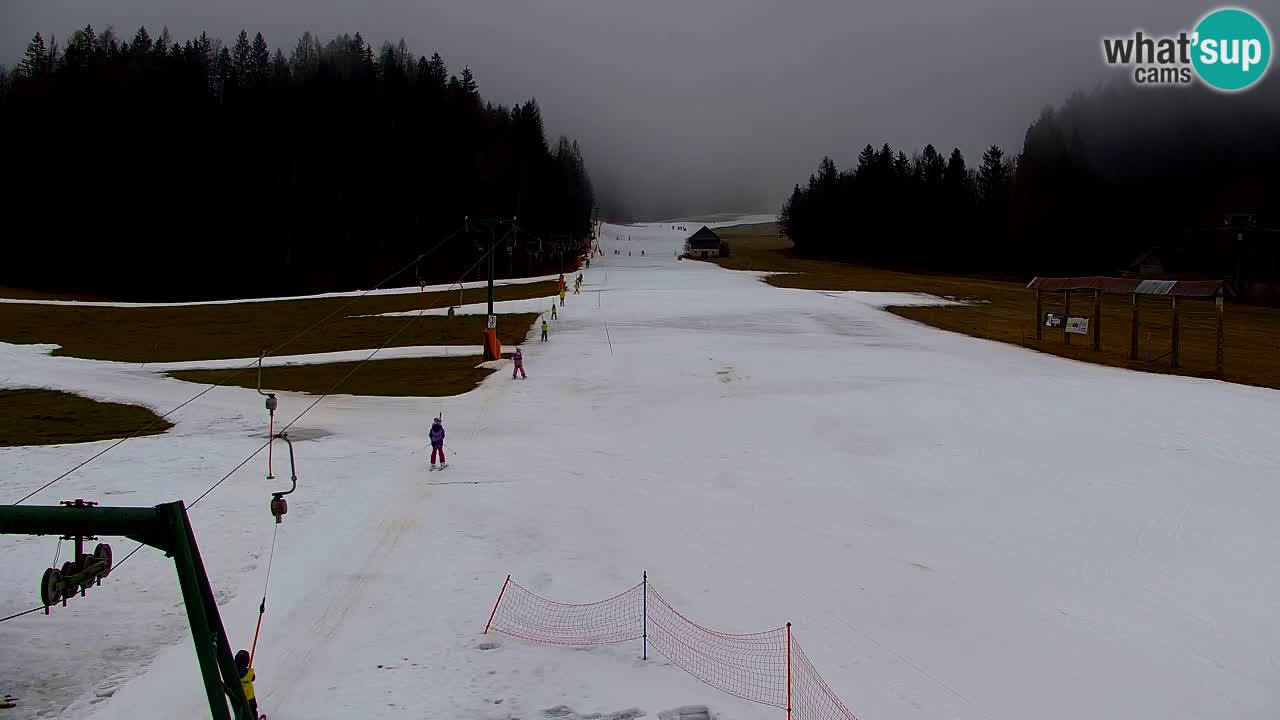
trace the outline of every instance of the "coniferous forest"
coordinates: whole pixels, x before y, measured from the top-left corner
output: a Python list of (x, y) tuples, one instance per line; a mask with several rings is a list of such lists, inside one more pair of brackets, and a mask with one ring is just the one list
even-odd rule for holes
[[(464, 217), (516, 220), (525, 234), (498, 254), (499, 275), (554, 272), (561, 266), (557, 245), (588, 234), (594, 199), (578, 144), (563, 137), (549, 145), (536, 101), (506, 107), (485, 102), (469, 67), (453, 73), (438, 54), (416, 58), (403, 42), (374, 49), (358, 33), (324, 41), (305, 33), (287, 53), (244, 31), (228, 45), (205, 34), (184, 42), (140, 28), (129, 38), (87, 27), (68, 36), (63, 46), (36, 34), (17, 66), (0, 71), (0, 128), (6, 161), (0, 189), (7, 212), (0, 285), (136, 300), (207, 299), (369, 288), (462, 226)], [(486, 229), (447, 242), (395, 283), (450, 283), (479, 259), (490, 238)]]
[(889, 146), (866, 146), (844, 171), (826, 157), (805, 185), (797, 185), (780, 211), (779, 222), (798, 253), (905, 270), (989, 275), (1021, 279), (1040, 276), (1136, 273), (1135, 259), (1159, 256), (1159, 275), (1232, 279), (1241, 295), (1276, 300), (1280, 289), (1280, 83), (1271, 80), (1244, 94), (1221, 95), (1180, 88), (1165, 91), (1114, 85), (1075, 95), (1059, 108), (1046, 108), (1027, 130), (1021, 154), (1014, 156), (993, 145), (978, 158), (965, 158), (958, 149), (945, 154), (930, 144), (912, 156)]

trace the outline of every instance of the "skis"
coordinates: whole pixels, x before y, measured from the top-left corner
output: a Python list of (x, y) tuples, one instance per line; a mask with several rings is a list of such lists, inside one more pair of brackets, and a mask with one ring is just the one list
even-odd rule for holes
[(437, 466), (436, 464), (432, 464), (429, 471), (435, 471), (438, 469), (442, 471), (449, 467), (448, 463), (442, 463)]

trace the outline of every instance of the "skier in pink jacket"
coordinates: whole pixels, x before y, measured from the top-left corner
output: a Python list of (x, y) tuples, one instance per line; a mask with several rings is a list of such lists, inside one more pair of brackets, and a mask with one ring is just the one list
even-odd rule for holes
[(523, 379), (527, 379), (527, 375), (525, 372), (523, 361), (523, 355), (521, 349), (517, 348), (513, 356), (514, 365), (512, 378), (516, 380), (517, 372)]

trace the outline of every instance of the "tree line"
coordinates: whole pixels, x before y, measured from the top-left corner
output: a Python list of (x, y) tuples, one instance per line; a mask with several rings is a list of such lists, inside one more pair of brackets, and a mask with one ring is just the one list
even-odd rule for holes
[(450, 282), (479, 259), (491, 239), (482, 221), (514, 218), (523, 231), (497, 251), (499, 274), (552, 273), (560, 267), (560, 249), (589, 233), (594, 196), (579, 144), (562, 136), (549, 144), (535, 99), (509, 107), (485, 102), (470, 67), (452, 74), (439, 54), (417, 58), (402, 41), (375, 49), (358, 33), (324, 41), (305, 32), (288, 54), (243, 30), (230, 46), (204, 33), (180, 44), (165, 30), (155, 37), (142, 27), (129, 39), (86, 27), (67, 36), (65, 47), (35, 34), (16, 68), (0, 71), (0, 132), (8, 162), (0, 186), (5, 205), (6, 259), (0, 263), (0, 284), (134, 300), (204, 299), (368, 288), (469, 222), (471, 232), (461, 232), (393, 283)]
[[(1242, 261), (1255, 280), (1280, 281), (1280, 83), (1265, 83), (1249, 93), (1224, 95), (1182, 88), (1162, 90), (1109, 86), (1071, 96), (1060, 108), (1046, 108), (1028, 128), (1021, 153), (1012, 157), (996, 145), (987, 149), (974, 167), (957, 148), (944, 155), (931, 144), (911, 156), (888, 145), (864, 147), (852, 168), (841, 170), (827, 157), (804, 185), (796, 185), (779, 214), (780, 227), (801, 254), (907, 270), (990, 275), (1024, 279), (1037, 275), (1113, 274), (1127, 271), (1138, 255), (1154, 248), (1181, 260), (1177, 273), (1229, 278)], [(1226, 215), (1248, 212), (1255, 230), (1239, 235), (1225, 227)]]

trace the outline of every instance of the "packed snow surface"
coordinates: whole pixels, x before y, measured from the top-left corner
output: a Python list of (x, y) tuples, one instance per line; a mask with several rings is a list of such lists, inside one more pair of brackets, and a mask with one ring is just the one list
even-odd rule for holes
[[(672, 257), (686, 235), (667, 224), (603, 228), (603, 250), (542, 344), (533, 333), (524, 347), (530, 379), (514, 382), (504, 368), (468, 395), (448, 400), (330, 397), (295, 425), (300, 487), (280, 528), (256, 663), (258, 696), (271, 719), (623, 717), (703, 704), (721, 719), (781, 718), (780, 711), (728, 697), (628, 643), (585, 650), (479, 635), (506, 573), (543, 596), (575, 603), (603, 599), (648, 576), (670, 602), (694, 621), (729, 632), (761, 631), (790, 621), (815, 666), (862, 720), (1276, 718), (1280, 580), (1279, 394), (1268, 390), (1088, 365), (929, 328), (882, 311), (896, 298), (773, 288), (751, 275)], [(5, 718), (192, 719), (206, 713), (173, 567), (159, 552), (145, 550), (72, 605), (0, 624), (0, 691), (21, 698)], [(79, 497), (137, 506), (196, 497), (261, 443), (268, 418), (255, 391), (223, 387), (182, 409), (170, 433), (130, 441), (35, 497), (38, 504)], [(272, 482), (260, 455), (189, 512), (235, 647), (251, 643), (274, 530), (267, 501), (289, 473), (277, 451)], [(147, 367), (47, 356), (48, 347), (0, 346), (0, 380), (6, 386), (49, 386), (167, 410), (200, 389)], [(0, 538), (0, 615), (34, 606), (39, 575), (54, 557), (55, 538)], [(0, 498), (10, 503), (103, 447), (99, 444), (0, 450)], [(443, 411), (452, 468), (426, 473), (425, 432)], [(277, 420), (291, 420), (312, 398), (283, 393)], [(134, 545), (116, 538), (116, 558)]]

